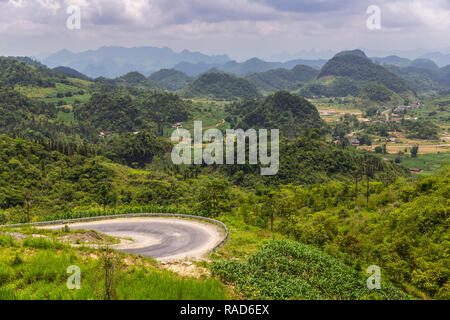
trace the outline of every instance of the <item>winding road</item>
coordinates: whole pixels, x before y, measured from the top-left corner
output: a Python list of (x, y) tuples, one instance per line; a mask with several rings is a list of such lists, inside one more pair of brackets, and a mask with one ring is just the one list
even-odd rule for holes
[[(151, 257), (161, 261), (189, 259), (201, 259), (215, 247), (223, 238), (223, 233), (220, 228), (212, 224), (198, 222), (193, 220), (188, 220), (169, 218), (121, 218), (119, 219), (98, 221), (92, 222), (70, 224), (69, 227), (73, 230), (94, 230), (115, 237), (122, 238), (121, 244), (112, 247), (118, 250), (128, 253), (136, 254)], [(48, 229), (58, 229), (63, 226), (49, 226)]]

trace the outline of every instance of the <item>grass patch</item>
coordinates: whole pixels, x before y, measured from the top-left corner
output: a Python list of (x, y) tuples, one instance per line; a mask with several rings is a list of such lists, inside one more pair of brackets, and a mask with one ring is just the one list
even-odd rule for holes
[[(18, 247), (0, 246), (0, 300), (104, 300), (106, 296), (104, 252), (86, 248), (75, 249), (40, 239), (26, 240), (23, 245)], [(183, 277), (169, 271), (158, 269), (153, 260), (144, 258), (136, 258), (132, 256), (108, 251), (108, 254), (114, 256), (114, 273), (110, 299), (119, 300), (210, 300), (223, 300), (232, 298), (230, 291), (220, 281), (213, 279), (198, 279)], [(66, 270), (71, 266), (78, 266), (81, 271), (81, 288), (77, 290), (69, 290), (66, 285), (69, 275)]]
[[(450, 153), (440, 153), (438, 154), (426, 154), (420, 155), (416, 158), (412, 158), (412, 157), (408, 155), (400, 156), (402, 165), (408, 168), (417, 168), (423, 170), (423, 174), (429, 175), (443, 169), (450, 164)], [(393, 161), (399, 157), (398, 155), (391, 154), (384, 156)]]

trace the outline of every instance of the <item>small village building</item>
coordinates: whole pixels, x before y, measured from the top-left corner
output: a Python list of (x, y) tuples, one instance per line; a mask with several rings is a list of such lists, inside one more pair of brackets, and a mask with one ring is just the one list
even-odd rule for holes
[(102, 137), (107, 137), (112, 135), (112, 133), (108, 131), (104, 131), (100, 133), (99, 136)]

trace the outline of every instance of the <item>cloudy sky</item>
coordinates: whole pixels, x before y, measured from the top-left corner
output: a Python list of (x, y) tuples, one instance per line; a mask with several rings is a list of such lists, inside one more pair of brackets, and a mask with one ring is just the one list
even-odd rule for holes
[[(374, 54), (394, 50), (437, 49), (450, 51), (450, 0), (0, 0), (0, 55), (37, 55), (67, 49), (77, 52), (100, 47), (105, 45), (170, 47), (177, 51), (187, 49), (212, 54), (227, 54), (236, 59), (243, 59), (255, 56), (266, 58), (285, 52), (292, 54), (313, 49), (320, 51), (365, 48)], [(366, 23), (370, 15), (366, 12), (370, 5), (379, 6), (381, 14), (381, 30), (369, 30)], [(77, 5), (81, 11), (81, 29), (70, 30), (66, 27), (69, 16), (67, 10), (70, 5)]]

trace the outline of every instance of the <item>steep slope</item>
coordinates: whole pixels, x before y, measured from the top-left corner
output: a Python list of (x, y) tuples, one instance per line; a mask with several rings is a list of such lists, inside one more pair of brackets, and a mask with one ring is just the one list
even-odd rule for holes
[(377, 57), (371, 58), (375, 63), (383, 65), (392, 65), (400, 67), (405, 67), (410, 65), (411, 61), (411, 60), (393, 55), (393, 56), (384, 57), (384, 58)]
[(218, 68), (225, 72), (234, 74), (240, 76), (244, 76), (250, 73), (259, 72), (264, 72), (276, 68), (274, 63), (267, 62), (257, 58), (253, 58), (242, 63), (238, 63), (234, 61), (229, 62)]
[(146, 78), (145, 76), (138, 72), (130, 72), (114, 80), (115, 84), (128, 86), (132, 86), (143, 87), (153, 89), (161, 89), (162, 87), (161, 85), (157, 83)]
[(42, 65), (38, 64), (33, 65), (14, 58), (10, 58), (0, 57), (0, 85), (9, 85), (13, 86), (18, 85), (27, 86), (32, 85), (42, 87), (54, 87), (56, 82), (64, 78), (65, 76), (50, 69)]
[(289, 137), (293, 137), (297, 136), (305, 129), (321, 128), (325, 125), (316, 107), (306, 100), (300, 97), (291, 94), (285, 91), (281, 91), (261, 101), (255, 100), (236, 107), (237, 111), (241, 113), (242, 119), (236, 127), (245, 129), (252, 128), (279, 129), (284, 136)]
[(6, 87), (7, 88), (0, 88), (0, 133), (13, 134), (27, 135), (34, 138), (35, 137), (42, 136), (42, 132), (46, 130), (41, 126), (48, 124), (49, 120), (57, 117), (57, 109), (52, 105), (33, 101), (20, 94), (14, 90)]
[(196, 63), (183, 62), (176, 64), (173, 68), (173, 69), (184, 73), (192, 77), (196, 77), (203, 73), (207, 72), (212, 69), (221, 66), (218, 64), (214, 64), (202, 63), (204, 62)]
[(447, 88), (450, 88), (450, 65), (449, 64), (448, 66), (441, 68), (439, 74), (439, 80), (441, 84)]
[(193, 81), (193, 78), (180, 71), (175, 70), (171, 69), (163, 69), (159, 71), (152, 74), (149, 78), (149, 80), (156, 82), (160, 84), (165, 88), (169, 90), (174, 91), (180, 90), (187, 86), (191, 82)]
[(232, 100), (250, 98), (258, 97), (261, 95), (253, 84), (246, 80), (229, 74), (223, 73), (212, 72), (202, 74), (182, 90), (181, 94), (185, 97), (189, 98), (200, 97), (208, 97), (218, 99)]
[(416, 66), (408, 66), (403, 68), (391, 65), (385, 67), (392, 72), (402, 77), (408, 84), (412, 89), (418, 93), (424, 93), (432, 91), (439, 91), (444, 89), (444, 86), (440, 83), (439, 74), (439, 70), (433, 70), (428, 68), (424, 68)]
[(413, 61), (412, 61), (410, 65), (409, 66), (418, 68), (425, 69), (433, 71), (437, 71), (439, 68), (437, 64), (431, 60), (427, 59), (417, 59)]
[(53, 69), (55, 71), (63, 74), (69, 77), (85, 80), (91, 80), (90, 78), (74, 69), (73, 68), (61, 66), (62, 67), (57, 67)]
[(428, 59), (429, 59), (435, 62), (438, 66), (443, 67), (450, 65), (450, 54), (444, 54), (440, 52), (435, 52), (433, 53), (429, 53), (422, 56), (419, 58)]
[(369, 59), (365, 55), (362, 51), (351, 51), (338, 54), (325, 65), (318, 76), (320, 78), (332, 76), (339, 77), (345, 77), (356, 81), (379, 82), (389, 89), (399, 94), (407, 95), (412, 93), (405, 80), (381, 66), (375, 64)]
[(267, 62), (257, 58), (254, 58), (240, 63), (236, 61), (230, 61), (224, 64), (210, 64), (202, 62), (200, 63), (193, 63), (183, 62), (176, 65), (173, 69), (183, 72), (190, 76), (197, 76), (214, 68), (223, 72), (229, 73), (240, 76), (246, 76), (252, 73), (264, 72), (275, 69), (291, 69), (298, 65), (304, 65), (312, 68), (318, 70), (322, 68), (326, 64), (327, 60), (320, 59), (316, 60), (312, 60), (298, 59), (285, 62)]
[(266, 91), (291, 90), (295, 90), (303, 86), (304, 83), (311, 81), (316, 78), (319, 72), (316, 70), (310, 67), (302, 65), (298, 65), (291, 70), (283, 69), (275, 69), (260, 73), (254, 73), (247, 76), (246, 79), (253, 83), (258, 89)]

